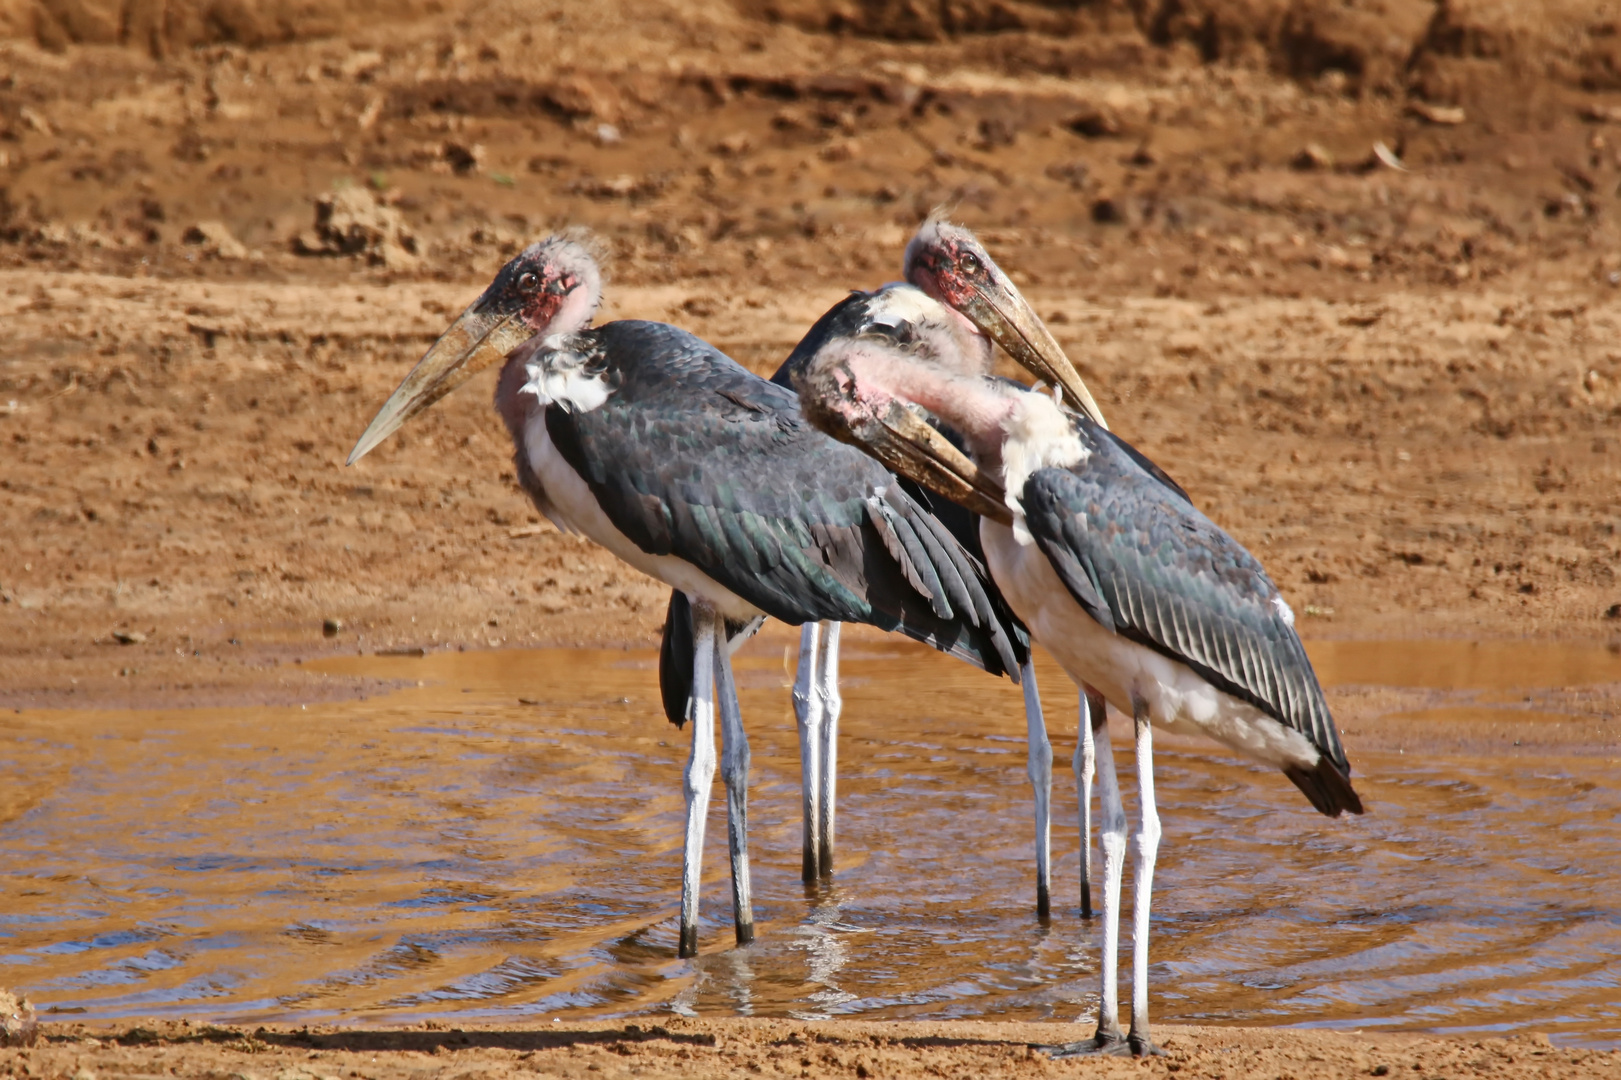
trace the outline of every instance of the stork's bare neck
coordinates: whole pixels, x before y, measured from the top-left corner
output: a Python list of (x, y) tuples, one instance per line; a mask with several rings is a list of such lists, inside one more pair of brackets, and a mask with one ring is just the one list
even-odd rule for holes
[(921, 407), (964, 437), (972, 457), (982, 466), (999, 470), (1002, 446), (1008, 426), (1024, 406), (1019, 398), (1025, 396), (1007, 384), (999, 384), (982, 376), (961, 374), (919, 360), (916, 356), (860, 341), (852, 341), (831, 356), (833, 377), (841, 395), (830, 404), (850, 417), (863, 414), (878, 415), (898, 401)]
[[(848, 325), (833, 333), (806, 368), (800, 380), (801, 405), (812, 422), (840, 438), (872, 446), (863, 434), (893, 427), (898, 404), (923, 409), (965, 438), (973, 464), (996, 481), (997, 496), (1015, 521), (1021, 513), (1017, 495), (1030, 474), (1041, 467), (1070, 467), (1086, 454), (1066, 414), (1049, 397), (981, 374), (972, 359), (964, 356), (945, 309), (910, 286), (892, 286), (856, 299)], [(919, 464), (909, 475), (948, 497), (957, 498), (962, 486), (943, 474), (936, 454), (934, 462)], [(989, 491), (960, 469), (955, 479)]]

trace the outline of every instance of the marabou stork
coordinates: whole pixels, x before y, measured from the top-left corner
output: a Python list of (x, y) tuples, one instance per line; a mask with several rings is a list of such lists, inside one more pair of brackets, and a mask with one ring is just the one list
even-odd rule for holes
[(705, 817), (714, 768), (713, 706), (720, 706), (737, 940), (745, 944), (753, 938), (746, 840), (746, 788), (749, 758), (732, 679), (729, 642), (734, 632), (769, 615), (794, 625), (812, 621), (863, 622), (898, 631), (1016, 681), (1026, 654), (1022, 629), (1006, 612), (980, 565), (882, 466), (809, 427), (792, 392), (758, 377), (686, 331), (659, 322), (619, 321), (589, 327), (601, 297), (600, 272), (591, 254), (574, 240), (554, 236), (516, 256), (429, 350), (380, 410), (348, 458), (352, 464), (408, 420), (485, 367), (504, 359), (495, 401), (514, 441), (517, 476), (536, 506), (561, 528), (585, 534), (629, 564), (685, 593), (693, 615), (692, 748), (683, 783), (687, 801), (680, 955), (697, 953), (696, 909)]
[[(966, 335), (958, 335), (983, 372), (990, 372), (994, 341), (1019, 362), (1051, 383), (1067, 407), (1083, 413), (1096, 424), (1102, 436), (1115, 442), (1179, 498), (1187, 500), (1187, 494), (1163, 470), (1111, 433), (1101, 410), (1061, 348), (1014, 283), (1001, 270), (969, 229), (950, 224), (935, 212), (922, 223), (905, 249), (905, 280), (973, 324)], [(1096, 734), (1107, 724), (1105, 699), (1096, 689), (1083, 683), (1079, 688), (1078, 741), (1072, 764), (1079, 790), (1080, 882), (1082, 918), (1092, 917), (1091, 795), (1096, 766)], [(1048, 880), (1051, 773), (1052, 753), (1037, 701), (1029, 723), (1030, 737), (1028, 771), (1036, 793), (1038, 828), (1038, 873), (1045, 895)], [(983, 560), (985, 554), (977, 542), (978, 519), (970, 516), (976, 542), (966, 546)], [(1034, 664), (1027, 665), (1027, 702), (1034, 693)]]
[[(823, 622), (803, 626), (793, 698), (801, 749), (802, 787), (802, 877), (807, 883), (831, 875), (833, 867), (837, 733), (842, 701), (838, 688), (839, 625)], [(1051, 350), (1059, 349), (1037, 315), (968, 229), (947, 225), (932, 217), (921, 226), (905, 250), (905, 278), (937, 300), (993, 326), (1015, 349), (1034, 341)], [(1044, 920), (1050, 915), (1050, 808), (1052, 755), (1032, 662), (1027, 659), (1021, 674), (1027, 725), (1027, 773), (1034, 789), (1037, 868), (1037, 915)], [(666, 717), (678, 726), (684, 723), (690, 691), (686, 675), (692, 671), (690, 610), (680, 590), (671, 591), (660, 651), (660, 683)], [(1083, 917), (1090, 917), (1090, 796), (1093, 758), (1092, 731), (1084, 711), (1074, 767), (1081, 789), (1081, 892)], [(981, 558), (977, 517), (953, 503), (929, 497), (927, 490), (913, 490), (968, 550)], [(770, 379), (791, 390), (794, 376), (809, 361), (821, 339), (824, 320), (815, 325)], [(1072, 402), (1106, 428), (1099, 408), (1078, 378), (1068, 388)], [(956, 288), (963, 264), (987, 268), (985, 289)], [(982, 350), (987, 370), (991, 360), (991, 341), (970, 326), (964, 344)], [(1094, 721), (1102, 723), (1102, 699), (1092, 692)]]
[[(899, 285), (849, 298), (834, 314), (813, 360), (796, 378), (802, 407), (815, 425), (980, 514), (983, 546), (993, 578), (1014, 610), (1070, 676), (1134, 717), (1142, 824), (1135, 839), (1133, 1005), (1129, 1036), (1119, 1031), (1116, 962), (1126, 825), (1108, 737), (1096, 740), (1105, 872), (1102, 994), (1095, 1036), (1057, 1049), (1055, 1053), (1157, 1053), (1148, 1025), (1147, 974), (1151, 882), (1160, 834), (1152, 777), (1152, 727), (1205, 735), (1240, 753), (1281, 769), (1325, 816), (1363, 812), (1334, 722), (1281, 594), (1252, 555), (1145, 467), (1144, 460), (1083, 413), (1062, 410), (1049, 396), (986, 375), (982, 356), (961, 347), (960, 317), (915, 288)], [(1044, 379), (1061, 375), (1068, 359), (1035, 351), (1014, 356)], [(964, 436), (966, 456), (919, 419), (924, 411)]]

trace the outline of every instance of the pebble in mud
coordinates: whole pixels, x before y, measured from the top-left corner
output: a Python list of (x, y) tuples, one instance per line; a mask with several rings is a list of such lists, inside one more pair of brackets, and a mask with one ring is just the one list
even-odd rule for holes
[(39, 1031), (34, 1006), (23, 997), (0, 988), (0, 1047), (26, 1047), (34, 1045)]

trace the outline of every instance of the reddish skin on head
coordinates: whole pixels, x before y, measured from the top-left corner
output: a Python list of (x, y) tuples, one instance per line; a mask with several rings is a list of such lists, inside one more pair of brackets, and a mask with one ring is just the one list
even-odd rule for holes
[(935, 241), (918, 249), (906, 268), (906, 279), (936, 300), (960, 312), (977, 291), (973, 279), (984, 276), (983, 260), (965, 242), (957, 238), (937, 237)]
[(552, 325), (570, 295), (586, 283), (583, 274), (573, 265), (568, 246), (559, 247), (547, 243), (534, 246), (509, 262), (498, 274), (481, 299), (480, 307), (487, 311), (515, 313), (532, 332), (543, 333)]
[(499, 291), (492, 287), (492, 297), (501, 307), (516, 306), (520, 320), (530, 329), (540, 334), (554, 320), (565, 296), (579, 285), (578, 275), (553, 263), (539, 259), (527, 259), (512, 267), (509, 280), (495, 283)]

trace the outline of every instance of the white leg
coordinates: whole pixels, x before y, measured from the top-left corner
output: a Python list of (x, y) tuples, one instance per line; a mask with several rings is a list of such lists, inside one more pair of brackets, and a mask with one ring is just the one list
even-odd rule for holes
[(1101, 1046), (1106, 1039), (1116, 1043), (1121, 1039), (1118, 1021), (1118, 957), (1120, 898), (1127, 839), (1127, 823), (1116, 773), (1111, 744), (1106, 727), (1097, 732), (1096, 743), (1099, 791), (1101, 804), (1100, 843), (1104, 858), (1103, 939), (1101, 960), (1102, 968), (1102, 999), (1100, 1003), (1096, 1038)]
[(1082, 686), (1079, 699), (1079, 736), (1073, 764), (1079, 791), (1079, 828), (1081, 840), (1081, 915), (1089, 920), (1094, 914), (1092, 904), (1092, 793), (1097, 759), (1095, 731), (1105, 725), (1106, 705), (1102, 696), (1095, 691)]
[(1152, 882), (1161, 830), (1154, 797), (1152, 731), (1146, 707), (1139, 703), (1136, 708), (1136, 763), (1141, 805), (1141, 828), (1134, 838), (1136, 861), (1134, 880), (1134, 911), (1133, 1008), (1128, 1041), (1134, 1054), (1141, 1056), (1164, 1053), (1151, 1041), (1148, 1014), (1148, 974), (1150, 909)]
[(714, 744), (713, 677), (718, 618), (710, 604), (689, 595), (692, 609), (694, 640), (694, 671), (688, 721), (691, 726), (691, 753), (684, 776), (687, 811), (683, 869), (679, 956), (688, 957), (697, 955), (697, 910), (704, 834), (708, 803), (716, 765)]
[(1102, 913), (1103, 929), (1101, 995), (1096, 1032), (1091, 1039), (1048, 1049), (1056, 1057), (1095, 1054), (1121, 1055), (1138, 1049), (1121, 1034), (1118, 1022), (1118, 957), (1120, 900), (1127, 839), (1127, 824), (1101, 697), (1082, 686), (1081, 721), (1083, 732), (1092, 732), (1101, 809), (1099, 842), (1104, 856), (1104, 883)]
[(830, 877), (833, 872), (837, 775), (837, 743), (838, 725), (842, 707), (842, 698), (839, 688), (839, 649), (842, 623), (826, 621), (823, 626), (823, 643), (817, 671), (816, 690), (822, 701), (822, 731), (820, 815), (820, 846), (818, 854), (818, 872), (820, 877)]
[(802, 818), (803, 826), (802, 877), (805, 882), (814, 882), (818, 877), (821, 818), (822, 699), (816, 688), (821, 640), (821, 623), (807, 623), (802, 626), (800, 649), (792, 696), (800, 742), (802, 778)]
[(741, 719), (731, 662), (730, 643), (718, 640), (714, 655), (715, 694), (721, 717), (722, 745), (721, 775), (726, 789), (728, 804), (728, 837), (732, 876), (734, 921), (737, 944), (746, 945), (755, 940), (748, 855), (747, 786), (751, 760), (750, 749)]
[(1027, 773), (1033, 788), (1035, 805), (1037, 894), (1037, 915), (1044, 921), (1050, 917), (1050, 807), (1053, 755), (1045, 724), (1033, 661), (1028, 659), (1020, 671), (1027, 724)]

